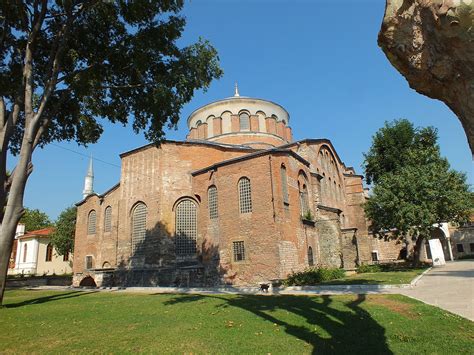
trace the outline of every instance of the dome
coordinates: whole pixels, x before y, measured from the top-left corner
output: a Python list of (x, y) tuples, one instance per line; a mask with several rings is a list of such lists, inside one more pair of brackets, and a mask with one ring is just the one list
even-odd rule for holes
[(264, 148), (272, 146), (278, 146), (292, 141), (291, 129), (289, 125), (290, 118), (288, 113), (282, 106), (267, 100), (240, 96), (236, 87), (236, 96), (210, 103), (197, 109), (188, 117), (187, 124), (189, 129), (188, 140), (204, 140), (228, 144), (245, 145)]

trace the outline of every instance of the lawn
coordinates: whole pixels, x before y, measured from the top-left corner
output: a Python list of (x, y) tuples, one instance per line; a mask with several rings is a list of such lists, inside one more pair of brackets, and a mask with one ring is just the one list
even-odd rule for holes
[(332, 285), (351, 284), (408, 284), (416, 277), (426, 271), (426, 268), (414, 268), (416, 269), (411, 269), (396, 271), (385, 271), (370, 273), (366, 273), (354, 274), (341, 279), (334, 280), (323, 282), (322, 284)]
[(5, 307), (0, 310), (0, 353), (122, 353), (143, 352), (166, 353), (255, 353), (263, 354), (340, 353), (384, 354), (389, 353), (471, 353), (474, 346), (474, 323), (442, 310), (399, 295), (289, 296), (135, 294), (119, 292), (87, 292), (71, 290), (67, 292), (15, 290), (6, 292)]

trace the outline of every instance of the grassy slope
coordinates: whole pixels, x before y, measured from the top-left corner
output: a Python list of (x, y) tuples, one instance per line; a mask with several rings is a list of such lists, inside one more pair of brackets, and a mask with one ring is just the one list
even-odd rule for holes
[(134, 352), (138, 351), (168, 353), (318, 353), (348, 352), (353, 353), (469, 353), (474, 347), (474, 323), (439, 309), (402, 296), (390, 295), (308, 297), (304, 296), (162, 295), (72, 291), (68, 292), (40, 291), (7, 291), (6, 296), (6, 307), (0, 310), (0, 353), (87, 352)]
[(341, 279), (325, 282), (322, 284), (331, 284), (335, 285), (342, 284), (408, 284), (416, 277), (422, 273), (427, 269), (425, 268), (418, 269), (413, 269), (401, 271), (388, 271), (372, 273), (364, 273), (351, 275)]

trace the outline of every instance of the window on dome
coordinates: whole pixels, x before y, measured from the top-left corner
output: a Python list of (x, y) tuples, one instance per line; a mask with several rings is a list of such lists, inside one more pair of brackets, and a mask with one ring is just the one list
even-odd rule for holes
[(246, 113), (241, 113), (239, 117), (240, 117), (240, 130), (243, 131), (249, 131), (250, 129), (250, 118), (248, 114)]

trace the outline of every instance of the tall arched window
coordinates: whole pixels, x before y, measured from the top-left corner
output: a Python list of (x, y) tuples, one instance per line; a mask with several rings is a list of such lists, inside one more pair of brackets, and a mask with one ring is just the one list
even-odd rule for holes
[(309, 246), (308, 249), (308, 264), (309, 266), (313, 266), (314, 264), (314, 260), (313, 251), (311, 246)]
[(239, 201), (240, 213), (247, 213), (252, 212), (252, 208), (251, 187), (250, 181), (247, 177), (243, 177), (239, 180), (238, 184), (239, 196)]
[(88, 235), (92, 235), (96, 233), (96, 212), (95, 210), (91, 210), (89, 213), (88, 218), (88, 224), (87, 233)]
[(244, 112), (239, 115), (240, 120), (240, 130), (242, 131), (246, 131), (250, 130), (250, 118), (248, 114)]
[(310, 213), (309, 202), (308, 191), (307, 186), (304, 182), (303, 184), (299, 184), (300, 205), (301, 211), (301, 215), (304, 216)]
[(282, 192), (282, 196), (284, 204), (289, 204), (288, 185), (287, 178), (287, 174), (286, 167), (283, 165), (281, 165), (281, 171), (280, 169), (281, 174)]
[(140, 247), (143, 243), (145, 239), (146, 235), (147, 206), (143, 203), (139, 202), (134, 206), (132, 213), (132, 231), (131, 229), (132, 235), (132, 251), (134, 254), (139, 251)]
[(107, 206), (104, 213), (104, 232), (110, 232), (111, 230), (112, 213), (112, 209), (111, 206)]
[(180, 201), (176, 207), (176, 254), (182, 256), (191, 256), (196, 254), (197, 232), (197, 209), (196, 204), (192, 201), (187, 199)]
[(53, 247), (51, 243), (50, 242), (47, 246), (46, 251), (46, 256), (45, 260), (46, 262), (50, 262), (52, 261)]
[(216, 186), (210, 186), (208, 190), (208, 201), (209, 215), (210, 219), (214, 219), (218, 218), (218, 201), (217, 190)]
[(26, 262), (27, 258), (27, 245), (25, 242), (23, 249), (23, 262)]

